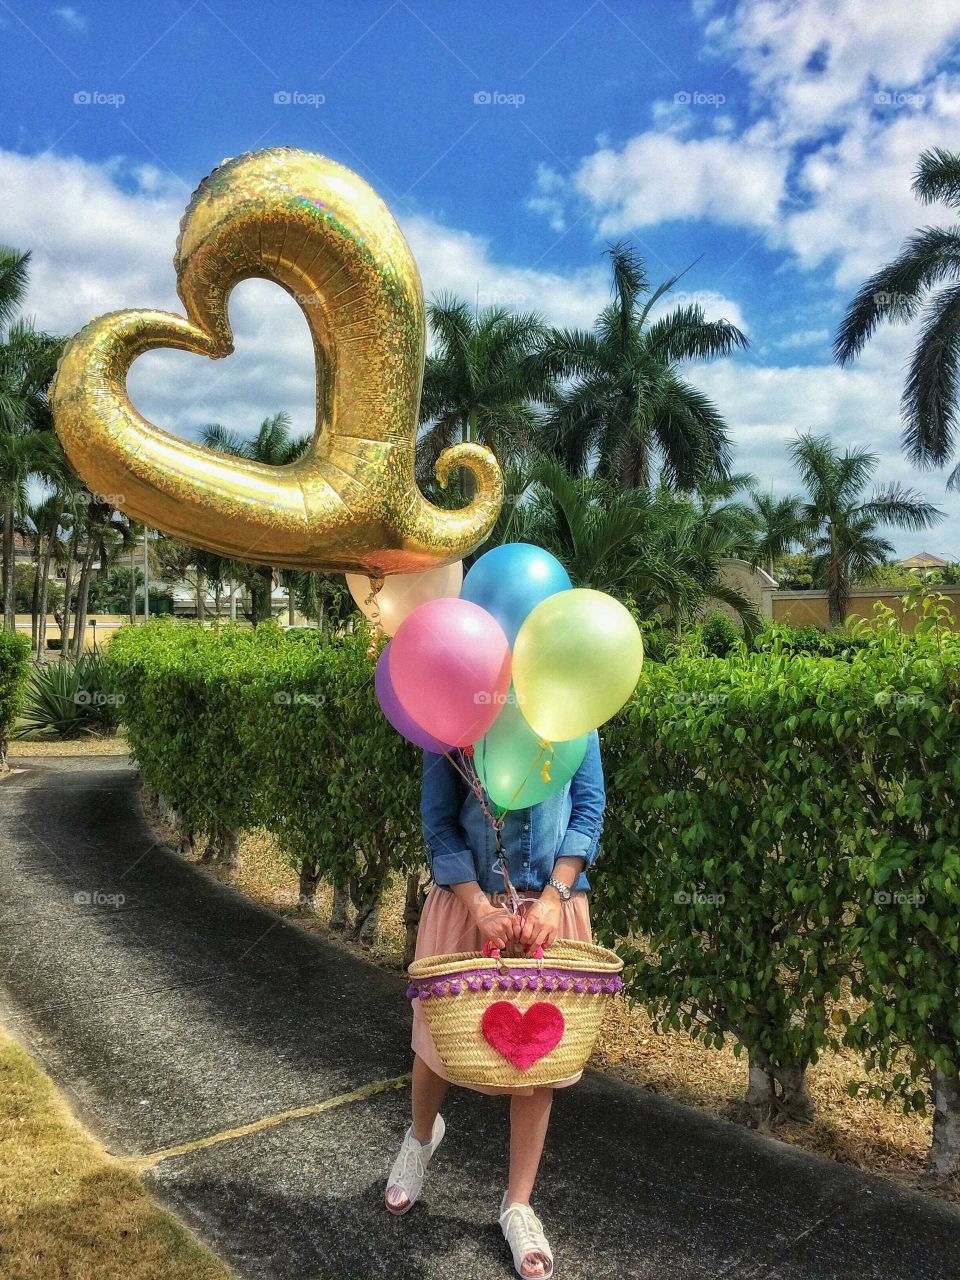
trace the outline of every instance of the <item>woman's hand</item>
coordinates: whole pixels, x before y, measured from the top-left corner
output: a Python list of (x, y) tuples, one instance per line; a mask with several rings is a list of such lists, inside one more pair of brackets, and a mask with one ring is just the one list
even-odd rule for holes
[(552, 945), (558, 937), (561, 920), (561, 910), (559, 896), (548, 886), (537, 900), (525, 904), (522, 927), (519, 935), (521, 943), (529, 952), (534, 950), (539, 946), (545, 949)]
[(489, 942), (494, 946), (503, 950), (515, 939), (518, 920), (505, 906), (497, 906), (487, 900), (477, 905), (474, 911), (474, 918), (481, 935), (482, 944)]

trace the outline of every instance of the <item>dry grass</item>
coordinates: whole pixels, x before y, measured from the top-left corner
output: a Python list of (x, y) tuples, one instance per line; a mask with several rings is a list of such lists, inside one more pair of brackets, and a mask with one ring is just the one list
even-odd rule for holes
[(125, 737), (121, 734), (101, 737), (89, 735), (75, 739), (33, 740), (15, 739), (11, 741), (8, 753), (8, 760), (13, 763), (17, 757), (74, 756), (100, 755), (107, 756), (127, 754), (129, 748)]
[(22, 1048), (0, 1030), (0, 1275), (24, 1280), (178, 1280), (226, 1280), (232, 1273), (199, 1243), (183, 1225), (155, 1204), (130, 1168), (108, 1154), (76, 1121), (51, 1083)]
[[(799, 1147), (895, 1180), (905, 1186), (920, 1187), (930, 1136), (930, 1114), (904, 1115), (899, 1109), (865, 1097), (851, 1098), (847, 1092), (848, 1083), (865, 1077), (862, 1065), (854, 1053), (827, 1053), (808, 1073), (810, 1091), (816, 1106), (816, 1117), (812, 1125), (786, 1124), (776, 1130), (776, 1136)], [(717, 1116), (735, 1119), (745, 1085), (746, 1065), (728, 1048), (717, 1052), (681, 1033), (656, 1034), (643, 1010), (620, 999), (613, 999), (591, 1062), (593, 1067)], [(319, 911), (310, 912), (297, 905), (298, 880), (267, 832), (246, 834), (241, 843), (241, 867), (231, 882), (242, 892), (297, 920), (300, 924), (351, 950), (362, 950), (326, 926), (332, 895), (327, 885), (318, 892)], [(399, 968), (402, 958), (404, 885), (395, 882), (385, 895), (378, 944), (364, 954), (391, 968)], [(960, 1179), (935, 1190), (936, 1194), (960, 1204)]]

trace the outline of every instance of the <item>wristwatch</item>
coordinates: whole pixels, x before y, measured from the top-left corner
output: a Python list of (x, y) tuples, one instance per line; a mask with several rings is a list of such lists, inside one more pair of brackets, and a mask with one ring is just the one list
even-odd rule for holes
[(571, 894), (571, 890), (569, 886), (554, 878), (550, 878), (548, 884), (556, 890), (564, 902), (569, 901)]

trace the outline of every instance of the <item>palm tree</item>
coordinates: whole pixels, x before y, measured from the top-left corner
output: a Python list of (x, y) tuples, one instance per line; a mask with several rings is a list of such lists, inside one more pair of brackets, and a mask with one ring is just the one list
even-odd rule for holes
[(14, 536), (16, 521), (25, 517), (28, 504), (28, 481), (35, 475), (52, 477), (60, 473), (63, 465), (62, 454), (51, 430), (47, 392), (62, 345), (60, 340), (34, 330), (30, 325), (18, 321), (9, 327), (0, 343), (0, 509), (3, 519), (2, 568), (5, 629), (12, 631), (15, 625), (13, 592)]
[[(312, 436), (291, 437), (291, 417), (283, 411), (262, 420), (256, 435), (249, 439), (218, 424), (210, 424), (201, 430), (200, 438), (203, 444), (219, 451), (274, 466), (285, 466), (297, 460), (311, 444)], [(272, 616), (271, 602), (274, 574), (274, 569), (266, 566), (256, 566), (249, 569), (252, 610), (254, 627)]]
[(805, 531), (803, 520), (803, 499), (798, 496), (790, 495), (777, 499), (772, 494), (753, 491), (750, 496), (752, 505), (750, 512), (755, 530), (751, 552), (748, 557), (754, 566), (763, 566), (769, 575), (773, 577), (775, 564), (791, 551), (796, 544), (801, 541)]
[(802, 516), (810, 535), (815, 575), (826, 583), (831, 628), (844, 624), (852, 585), (869, 577), (894, 551), (893, 545), (877, 532), (883, 524), (910, 530), (924, 530), (943, 518), (943, 512), (897, 482), (874, 490), (872, 498), (864, 500), (863, 491), (878, 466), (878, 456), (860, 447), (839, 453), (828, 438), (802, 434), (789, 448), (807, 493)]
[[(842, 366), (855, 359), (881, 322), (904, 323), (919, 318), (921, 323), (901, 401), (904, 424), (903, 448), (915, 464), (943, 468), (955, 452), (960, 380), (960, 224), (949, 227), (926, 226), (907, 239), (898, 256), (868, 279), (861, 287), (849, 306), (834, 343), (835, 357)], [(942, 201), (955, 210), (960, 208), (960, 155), (936, 147), (921, 154), (911, 188), (923, 204)], [(960, 488), (960, 465), (948, 477), (947, 488)]]
[(74, 522), (74, 536), (77, 542), (77, 551), (82, 552), (80, 560), (80, 575), (77, 586), (77, 597), (70, 651), (74, 657), (80, 657), (83, 652), (90, 594), (94, 579), (104, 572), (125, 552), (129, 552), (133, 544), (133, 533), (130, 525), (112, 506), (92, 494), (79, 520)]
[(535, 405), (551, 393), (552, 379), (533, 357), (547, 336), (543, 321), (535, 314), (513, 313), (501, 307), (476, 308), (449, 295), (441, 295), (428, 304), (427, 312), (436, 350), (427, 357), (420, 414), (423, 427), (418, 455), (418, 480), (425, 485), (432, 477), (434, 463), (444, 448), (461, 441), (477, 441), (491, 448), (503, 466), (520, 459), (532, 443), (540, 420)]
[(596, 476), (572, 476), (554, 459), (539, 464), (527, 501), (518, 508), (512, 538), (542, 545), (562, 559), (575, 584), (613, 592), (629, 598), (640, 615), (649, 618), (667, 611), (676, 627), (697, 616), (709, 600), (731, 606), (750, 631), (760, 624), (753, 603), (721, 580), (721, 565), (728, 556), (740, 554), (749, 532), (738, 504), (728, 503), (712, 507), (664, 488), (618, 491), (610, 480)]
[(710, 477), (728, 471), (731, 449), (724, 420), (713, 402), (681, 375), (681, 361), (725, 356), (748, 345), (744, 333), (726, 320), (708, 321), (699, 304), (681, 305), (654, 320), (652, 313), (680, 279), (679, 274), (652, 289), (643, 260), (631, 247), (620, 243), (609, 250), (613, 275), (613, 300), (599, 315), (593, 331), (553, 331), (544, 349), (541, 366), (554, 377), (573, 381), (558, 394), (552, 416), (553, 452), (571, 472), (584, 472), (591, 466), (622, 489), (650, 487), (656, 464), (660, 481), (682, 491), (693, 491)]

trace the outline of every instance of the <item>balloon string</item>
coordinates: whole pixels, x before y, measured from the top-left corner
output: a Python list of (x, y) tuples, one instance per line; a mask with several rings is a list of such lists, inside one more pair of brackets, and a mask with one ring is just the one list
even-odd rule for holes
[(508, 810), (504, 808), (498, 818), (494, 816), (487, 802), (483, 787), (472, 761), (472, 750), (469, 754), (461, 749), (458, 753), (463, 763), (463, 767), (457, 764), (450, 753), (444, 753), (458, 770), (477, 800), (485, 817), (491, 823), (496, 843), (496, 857), (504, 882), (504, 891), (509, 900), (513, 914), (521, 914), (521, 900), (510, 879), (506, 857), (502, 841), (502, 828)]
[(378, 646), (377, 642), (380, 637), (385, 634), (382, 622), (377, 598), (384, 584), (384, 578), (381, 574), (368, 578), (371, 590), (364, 603), (369, 609), (368, 617), (372, 627), (368, 651), (368, 657), (376, 658)]

